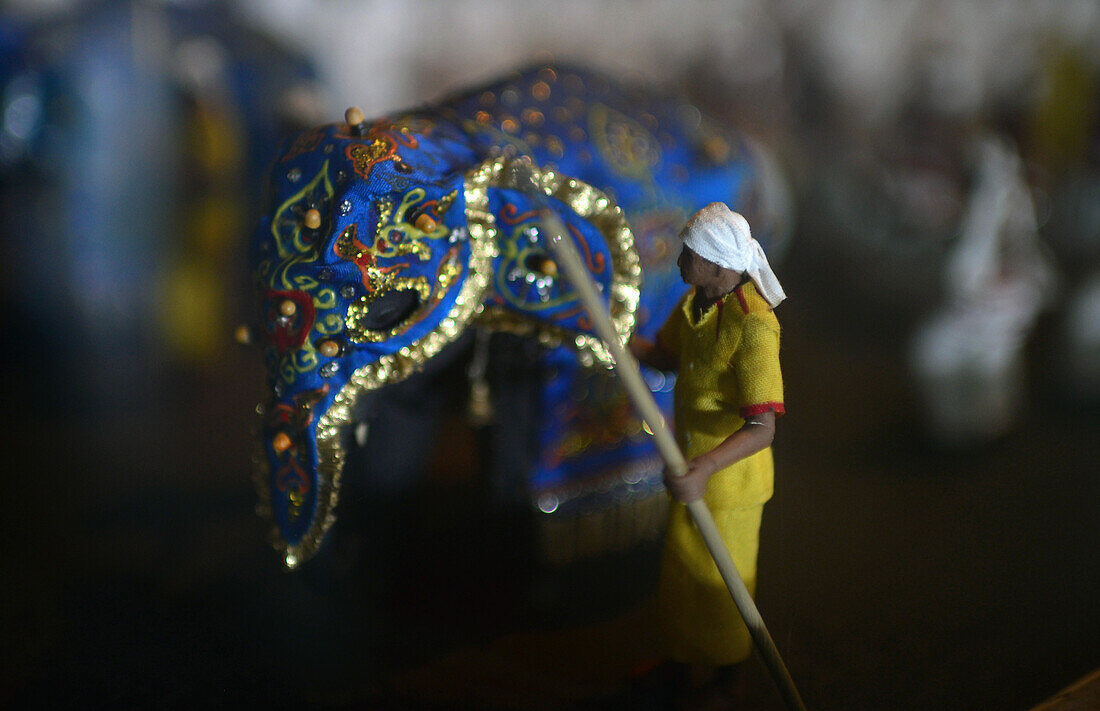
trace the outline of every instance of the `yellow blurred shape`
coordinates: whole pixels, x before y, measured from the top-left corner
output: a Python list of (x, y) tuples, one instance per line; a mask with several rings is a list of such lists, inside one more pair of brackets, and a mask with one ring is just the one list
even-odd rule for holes
[(222, 298), (220, 282), (217, 274), (194, 263), (183, 262), (175, 266), (168, 274), (162, 283), (159, 307), (160, 325), (165, 342), (179, 359), (197, 364), (205, 363), (217, 357), (228, 342), (227, 331), (223, 327)]

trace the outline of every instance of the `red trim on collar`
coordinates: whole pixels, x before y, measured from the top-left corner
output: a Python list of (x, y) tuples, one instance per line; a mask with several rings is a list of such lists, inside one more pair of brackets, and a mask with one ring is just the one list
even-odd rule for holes
[(741, 307), (743, 313), (748, 314), (749, 312), (749, 307), (744, 295), (742, 292), (742, 285), (738, 285), (735, 289), (734, 292), (737, 297)]
[(740, 408), (739, 415), (744, 419), (755, 415), (759, 415), (769, 411), (774, 411), (778, 417), (785, 414), (785, 408), (783, 402), (766, 402), (747, 406)]

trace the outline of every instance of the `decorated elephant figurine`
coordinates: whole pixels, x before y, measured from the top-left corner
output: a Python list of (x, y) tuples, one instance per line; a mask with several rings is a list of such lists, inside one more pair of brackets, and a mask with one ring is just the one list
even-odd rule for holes
[[(471, 327), (520, 333), (537, 339), (554, 378), (543, 388), (538, 452), (527, 478), (532, 501), (548, 512), (580, 492), (610, 491), (609, 481), (649, 492), (659, 489), (659, 464), (640, 421), (612, 387), (578, 397), (575, 390), (607, 375), (608, 354), (569, 284), (560, 277), (541, 228), (540, 214), (552, 209), (576, 243), (624, 341), (636, 329), (651, 337), (684, 292), (676, 267), (678, 227), (702, 205), (721, 200), (748, 216), (765, 248), (776, 246), (778, 215), (770, 210), (766, 162), (742, 135), (715, 125), (691, 105), (574, 68), (540, 66), (423, 108), (369, 122), (351, 108), (343, 121), (304, 132), (283, 146), (272, 169), (268, 208), (252, 242), (251, 263), (271, 399), (263, 405), (255, 478), (287, 567), (295, 567), (314, 555), (334, 519), (356, 402), (363, 394), (406, 379)], [(511, 167), (516, 159), (532, 164), (540, 196), (519, 189)], [(653, 372), (650, 385), (667, 409), (671, 383)]]

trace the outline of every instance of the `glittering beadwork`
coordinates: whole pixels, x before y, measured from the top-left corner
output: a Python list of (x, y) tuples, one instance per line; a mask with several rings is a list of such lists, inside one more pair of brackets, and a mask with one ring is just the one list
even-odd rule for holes
[[(488, 305), (478, 322), (493, 329), (534, 336), (547, 346), (568, 344), (582, 353), (609, 367), (613, 363), (605, 344), (595, 335), (561, 325), (542, 313), (554, 309), (569, 315), (580, 315), (583, 323), (578, 296), (557, 278), (554, 298), (523, 301), (510, 291), (508, 283), (515, 271), (523, 271), (525, 277), (534, 277), (533, 273), (519, 267), (535, 252), (541, 256), (547, 253), (546, 246), (534, 251), (532, 247), (540, 244), (537, 210), (519, 214), (512, 210), (502, 215), (501, 221), (512, 225), (512, 235), (522, 235), (522, 239), (505, 240), (503, 236), (499, 239), (501, 259), (494, 269), (497, 294), (511, 307)], [(614, 205), (607, 196), (592, 186), (549, 170), (536, 170), (532, 171), (537, 185), (545, 195), (560, 202), (578, 216), (590, 222), (603, 237), (611, 253), (611, 283), (609, 304), (612, 321), (624, 344), (633, 330), (635, 311), (638, 305), (641, 271), (633, 235), (621, 209)], [(490, 175), (488, 186), (516, 190), (512, 171), (508, 170), (509, 159), (500, 156), (483, 167)], [(603, 260), (593, 260), (583, 237), (574, 231), (573, 236), (589, 257), (589, 266), (596, 273), (604, 270)], [(524, 279), (524, 284), (534, 284), (539, 278)], [(526, 230), (514, 229), (529, 224)]]
[(315, 516), (317, 523), (298, 545), (286, 546), (284, 558), (289, 568), (312, 556), (324, 535), (335, 520), (334, 513), (346, 454), (340, 440), (340, 430), (353, 422), (352, 414), (356, 400), (362, 393), (405, 378), (461, 333), (481, 307), (481, 298), (488, 286), (491, 260), (495, 255), (493, 218), (485, 208), (485, 189), (490, 172), (481, 167), (466, 176), (466, 217), (469, 225), (471, 253), (467, 276), (450, 314), (434, 329), (419, 340), (356, 371), (334, 400), (328, 411), (320, 420), (317, 427), (317, 445), (322, 493)]
[[(472, 325), (530, 335), (545, 347), (545, 367), (554, 374), (539, 397), (546, 417), (539, 435), (539, 457), (527, 480), (534, 501), (553, 502), (556, 514), (606, 496), (642, 501), (659, 487), (659, 467), (645, 432), (609, 378), (610, 357), (547, 248), (541, 212), (552, 209), (579, 248), (624, 342), (635, 329), (650, 337), (684, 289), (675, 268), (675, 231), (687, 216), (707, 202), (722, 200), (747, 213), (761, 242), (768, 245), (767, 222), (752, 214), (757, 196), (755, 171), (736, 134), (717, 132), (694, 107), (638, 91), (627, 92), (603, 78), (574, 69), (544, 66), (451, 98), (424, 110), (370, 122), (353, 110), (348, 121), (312, 129), (281, 150), (271, 177), (275, 209), (260, 222), (251, 255), (271, 398), (262, 408), (254, 470), (263, 512), (275, 522), (274, 542), (290, 568), (312, 557), (332, 523), (346, 456), (342, 442), (361, 394), (407, 378)], [(513, 181), (510, 160), (532, 160), (540, 196), (527, 195)], [(660, 401), (669, 398), (663, 379), (653, 390)]]

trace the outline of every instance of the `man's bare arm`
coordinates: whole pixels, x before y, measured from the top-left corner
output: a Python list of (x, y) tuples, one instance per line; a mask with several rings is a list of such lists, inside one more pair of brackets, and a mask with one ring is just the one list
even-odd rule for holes
[(677, 500), (686, 503), (702, 498), (711, 477), (715, 473), (770, 446), (774, 438), (776, 414), (770, 410), (762, 414), (750, 416), (742, 427), (728, 437), (711, 451), (688, 462), (688, 472), (682, 477), (677, 477), (665, 472), (665, 483), (673, 497)]

